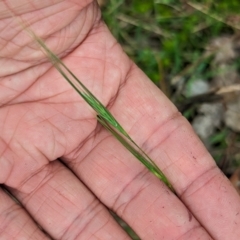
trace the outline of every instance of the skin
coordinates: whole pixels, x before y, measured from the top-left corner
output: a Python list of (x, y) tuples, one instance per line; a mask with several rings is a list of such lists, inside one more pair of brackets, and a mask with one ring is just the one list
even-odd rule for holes
[[(6, 0), (0, 2), (0, 167), (0, 239), (105, 239), (130, 239), (114, 220), (107, 209), (114, 211), (130, 225), (142, 239), (219, 239), (240, 239), (240, 198), (227, 179), (221, 172), (190, 126), (173, 105), (130, 60), (123, 51), (102, 21), (99, 9), (95, 1), (87, 0), (48, 1)], [(176, 191), (176, 196), (160, 181), (150, 173), (104, 129), (96, 121), (96, 115), (91, 109), (50, 64), (39, 48), (12, 16), (9, 9), (31, 25), (32, 30), (44, 39), (46, 43), (99, 99), (105, 104), (130, 135), (152, 158), (168, 177)], [(12, 194), (21, 204), (16, 203), (7, 193)]]

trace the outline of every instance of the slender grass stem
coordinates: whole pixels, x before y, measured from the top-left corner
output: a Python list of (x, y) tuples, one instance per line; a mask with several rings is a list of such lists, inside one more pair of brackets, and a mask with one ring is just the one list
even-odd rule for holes
[(41, 38), (38, 37), (31, 29), (21, 22), (21, 24), (23, 27), (36, 42), (40, 45), (41, 49), (52, 63), (58, 71), (64, 78), (78, 93), (95, 111), (97, 115), (97, 119), (99, 123), (109, 131), (110, 131), (115, 138), (127, 149), (143, 164), (156, 176), (161, 180), (174, 192), (174, 190), (172, 186), (164, 174), (155, 163), (132, 139), (124, 129), (113, 116), (110, 112), (84, 85), (69, 69), (61, 60), (61, 59), (52, 52), (46, 45)]

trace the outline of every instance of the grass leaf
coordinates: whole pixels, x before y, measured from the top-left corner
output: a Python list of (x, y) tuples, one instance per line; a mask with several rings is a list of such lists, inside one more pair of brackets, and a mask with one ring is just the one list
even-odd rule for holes
[(174, 190), (172, 186), (166, 177), (151, 158), (137, 145), (113, 116), (109, 111), (84, 85), (69, 69), (61, 60), (61, 59), (52, 52), (46, 45), (41, 38), (40, 38), (25, 24), (20, 21), (20, 23), (23, 27), (34, 40), (40, 45), (41, 49), (50, 60), (54, 66), (65, 79), (79, 94), (95, 111), (97, 115), (97, 119), (100, 124), (112, 133), (113, 136), (127, 149), (143, 164), (156, 176), (161, 180), (174, 192)]

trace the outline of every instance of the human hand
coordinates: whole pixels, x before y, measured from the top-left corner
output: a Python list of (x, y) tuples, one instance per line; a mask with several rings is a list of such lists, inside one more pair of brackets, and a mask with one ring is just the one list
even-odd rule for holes
[[(0, 239), (116, 239), (130, 239), (114, 220), (106, 208), (112, 209), (132, 227), (142, 239), (240, 239), (240, 204), (239, 197), (227, 179), (220, 171), (187, 122), (170, 102), (125, 55), (100, 18), (100, 13), (96, 3), (89, 0), (47, 1), (5, 1), (0, 2), (0, 133), (0, 182), (2, 187), (0, 191)], [(164, 184), (150, 173), (104, 129), (97, 124), (95, 113), (59, 74), (10, 13), (9, 9), (20, 15), (23, 20), (29, 22), (34, 32), (44, 39), (46, 43), (80, 79), (109, 109), (130, 135), (152, 158), (164, 172), (175, 188), (177, 196), (170, 192)], [(16, 204), (2, 188), (6, 188), (23, 206)]]

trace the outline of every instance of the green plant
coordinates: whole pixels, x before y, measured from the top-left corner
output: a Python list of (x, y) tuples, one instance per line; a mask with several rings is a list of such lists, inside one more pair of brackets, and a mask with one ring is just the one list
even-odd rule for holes
[(174, 192), (174, 190), (172, 186), (162, 171), (158, 167), (155, 163), (135, 142), (123, 128), (109, 111), (84, 85), (62, 61), (59, 57), (54, 54), (46, 45), (41, 38), (38, 37), (25, 23), (20, 20), (18, 20), (21, 25), (26, 31), (39, 45), (44, 53), (52, 63), (53, 65), (64, 78), (76, 91), (95, 111), (97, 115), (97, 121), (110, 132), (111, 132), (114, 137), (121, 142), (123, 146), (127, 149), (149, 170), (162, 181)]

